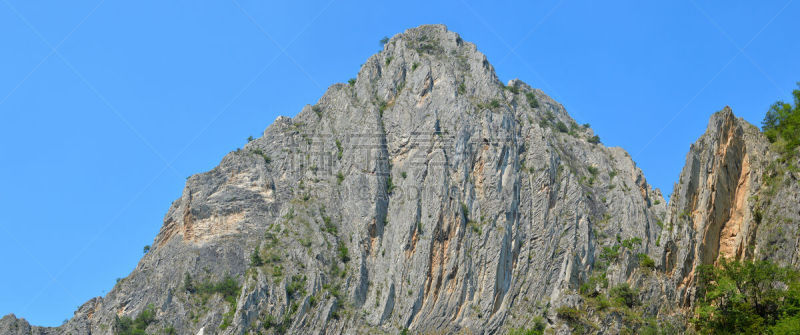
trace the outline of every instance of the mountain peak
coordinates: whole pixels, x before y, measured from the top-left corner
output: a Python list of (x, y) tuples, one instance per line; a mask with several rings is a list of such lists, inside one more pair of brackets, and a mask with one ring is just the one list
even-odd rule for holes
[[(128, 277), (121, 279), (109, 294), (81, 306), (74, 318), (60, 328), (36, 328), (37, 333), (76, 333), (109, 334), (126, 322), (151, 332), (169, 328), (187, 334), (219, 329), (224, 335), (263, 331), (308, 334), (427, 332), (503, 333), (511, 328), (547, 326), (562, 334), (571, 331), (575, 321), (604, 333), (617, 333), (626, 327), (638, 331), (642, 324), (601, 309), (578, 316), (577, 309), (593, 309), (592, 299), (624, 290), (635, 299), (625, 311), (636, 320), (677, 315), (692, 303), (695, 265), (713, 263), (718, 255), (741, 257), (770, 254), (752, 245), (769, 234), (758, 228), (753, 208), (772, 208), (752, 196), (759, 192), (764, 163), (771, 157), (766, 144), (736, 120), (729, 108), (712, 115), (708, 132), (693, 146), (669, 207), (622, 148), (606, 148), (587, 125), (578, 125), (558, 102), (518, 79), (500, 82), (484, 54), (443, 25), (423, 25), (394, 36), (362, 66), (355, 80), (331, 86), (315, 104), (307, 106), (294, 117), (279, 117), (261, 136), (225, 156), (215, 169), (188, 178), (182, 195), (169, 208), (153, 247)], [(8, 316), (0, 321), (0, 333), (27, 323)]]

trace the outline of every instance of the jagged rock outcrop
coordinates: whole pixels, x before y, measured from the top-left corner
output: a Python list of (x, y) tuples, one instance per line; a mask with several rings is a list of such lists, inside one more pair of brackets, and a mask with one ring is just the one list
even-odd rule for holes
[[(172, 204), (152, 248), (133, 271), (107, 294), (83, 305), (69, 322), (59, 328), (34, 328), (10, 315), (0, 320), (0, 334), (111, 334), (125, 316), (134, 318), (147, 309), (156, 311), (148, 332), (227, 334), (284, 332), (302, 334), (430, 332), (504, 333), (511, 327), (527, 326), (538, 315), (560, 334), (570, 330), (556, 309), (581, 304), (579, 289), (600, 271), (611, 286), (624, 282), (640, 288), (646, 314), (669, 318), (691, 303), (694, 265), (712, 262), (720, 255), (732, 257), (773, 257), (795, 265), (798, 238), (772, 234), (757, 217), (773, 212), (797, 223), (797, 184), (775, 187), (769, 197), (764, 197), (765, 168), (774, 158), (759, 131), (725, 111), (713, 115), (708, 131), (692, 148), (668, 208), (659, 190), (652, 189), (625, 150), (598, 144), (590, 127), (576, 124), (561, 105), (519, 80), (501, 84), (483, 53), (441, 25), (425, 25), (392, 37), (381, 52), (369, 58), (353, 82), (331, 86), (321, 99), (292, 118), (280, 117), (260, 137), (226, 156), (215, 169), (189, 178), (182, 196)], [(594, 316), (597, 332), (616, 333), (621, 328), (619, 315)], [(641, 267), (642, 259), (655, 259), (655, 269)], [(776, 256), (775, 245), (787, 247)]]
[(678, 301), (683, 306), (691, 305), (693, 297), (694, 268), (702, 264), (715, 264), (721, 256), (730, 259), (766, 259), (782, 265), (797, 265), (798, 235), (797, 222), (800, 222), (800, 185), (797, 181), (800, 174), (785, 171), (779, 155), (772, 150), (768, 141), (756, 127), (735, 116), (729, 107), (712, 115), (706, 132), (690, 149), (679, 181), (674, 188), (666, 221), (668, 226), (662, 236), (665, 246), (663, 262), (666, 271), (676, 285)]

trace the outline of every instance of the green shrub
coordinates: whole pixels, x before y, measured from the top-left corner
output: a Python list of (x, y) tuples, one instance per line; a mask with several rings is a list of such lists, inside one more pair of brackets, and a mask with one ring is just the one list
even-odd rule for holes
[(575, 308), (566, 306), (562, 306), (557, 308), (556, 312), (558, 317), (565, 320), (572, 321), (577, 321), (581, 319), (582, 313), (581, 311)]
[(504, 89), (512, 93), (513, 94), (518, 94), (519, 92), (519, 88), (515, 86), (503, 86)]
[(392, 194), (396, 187), (393, 183), (391, 176), (388, 176), (386, 180), (386, 190), (388, 194)]
[(121, 317), (115, 316), (115, 320), (114, 324), (115, 334), (124, 335), (144, 335), (147, 327), (151, 324), (156, 321), (155, 316), (155, 307), (149, 303), (135, 319), (125, 316)]
[(612, 262), (616, 260), (620, 253), (619, 251), (620, 247), (619, 245), (615, 245), (611, 247), (603, 247), (599, 256), (599, 257), (607, 262)]
[(604, 288), (608, 286), (608, 280), (605, 273), (599, 272), (589, 277), (588, 281), (583, 283), (579, 288), (579, 292), (581, 295), (588, 296), (593, 295), (598, 292), (596, 290), (597, 286), (600, 286)]
[(264, 160), (266, 164), (270, 164), (271, 162), (271, 157), (265, 153), (259, 148), (254, 148), (250, 151), (254, 154), (261, 156)]
[(335, 224), (333, 224), (331, 219), (330, 217), (323, 214), (322, 216), (324, 227), (323, 225), (323, 230), (331, 234), (335, 235), (338, 231), (338, 229)]
[(626, 283), (622, 283), (612, 288), (609, 292), (613, 302), (620, 307), (624, 307), (631, 308), (639, 304), (638, 292), (636, 289), (632, 288)]
[(655, 261), (646, 254), (645, 253), (641, 253), (637, 255), (639, 260), (639, 265), (644, 268), (653, 269), (655, 268)]
[(621, 241), (623, 247), (633, 250), (635, 246), (640, 245), (641, 245), (642, 241), (642, 239), (638, 237), (635, 237), (627, 239)]
[(151, 248), (151, 246), (149, 245), (145, 245), (143, 248), (143, 253), (145, 253), (145, 254), (149, 252)]
[(767, 261), (731, 261), (721, 258), (719, 266), (703, 265), (697, 268), (698, 277), (697, 299), (693, 324), (700, 333), (711, 334), (745, 333), (756, 334), (797, 334), (800, 329), (800, 274), (797, 270), (788, 267), (784, 268)]
[(350, 86), (354, 86), (356, 82), (356, 78), (350, 78), (349, 80), (348, 78), (348, 83)]
[[(762, 129), (766, 137), (773, 143), (778, 142), (783, 148), (788, 156), (794, 155), (794, 149), (800, 146), (800, 89), (796, 89), (792, 91), (794, 99), (794, 106), (788, 103), (781, 101), (774, 103), (767, 112), (762, 122)], [(800, 81), (796, 84), (800, 87)]]
[(543, 321), (542, 317), (538, 316), (534, 319), (534, 325), (530, 328), (522, 328), (510, 329), (508, 335), (540, 335), (544, 334), (545, 327), (546, 327)]
[(337, 159), (341, 160), (343, 153), (343, 148), (341, 143), (337, 138), (335, 141), (335, 144), (337, 148)]
[(251, 254), (250, 259), (250, 265), (254, 267), (256, 267), (260, 266), (264, 264), (263, 260), (260, 255), (260, 248), (261, 247), (257, 246), (256, 247)]
[(539, 107), (539, 103), (535, 96), (535, 94), (531, 92), (526, 92), (525, 95), (530, 107), (533, 108), (537, 108)]
[(411, 69), (412, 71), (416, 70), (419, 66), (419, 63), (418, 62), (414, 62), (412, 65)]
[(286, 288), (287, 297), (290, 301), (296, 298), (305, 296), (306, 292), (305, 288), (306, 280), (306, 276), (297, 274), (299, 275), (293, 275), (291, 279)]
[(185, 273), (184, 282), (184, 290), (190, 293), (194, 293), (196, 290), (191, 275), (187, 272)]
[(273, 265), (272, 275), (273, 277), (278, 278), (282, 277), (283, 275), (283, 267), (280, 265), (275, 265), (274, 267)]
[(385, 36), (379, 40), (380, 45), (383, 46), (388, 43), (390, 39), (389, 38), (388, 36)]
[(341, 241), (338, 242), (337, 250), (339, 257), (342, 262), (346, 263), (350, 261), (350, 258), (348, 249), (345, 244)]
[(556, 128), (559, 132), (566, 133), (569, 131), (568, 127), (562, 121), (558, 121), (556, 124)]
[(208, 281), (201, 284), (197, 287), (197, 293), (201, 295), (209, 295), (218, 294), (222, 295), (223, 299), (229, 302), (235, 302), (235, 300), (238, 296), (240, 291), (240, 287), (237, 281), (229, 275), (224, 277), (221, 281), (215, 283)]
[(592, 144), (598, 144), (602, 141), (600, 141), (600, 137), (597, 135), (593, 135), (595, 136), (590, 137), (587, 141)]

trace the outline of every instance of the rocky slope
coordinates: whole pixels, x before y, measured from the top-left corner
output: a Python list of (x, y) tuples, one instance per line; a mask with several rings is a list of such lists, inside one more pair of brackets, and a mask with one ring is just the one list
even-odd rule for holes
[[(501, 84), (483, 53), (441, 25), (426, 25), (398, 34), (364, 64), (354, 81), (331, 86), (321, 99), (292, 118), (280, 117), (246, 147), (226, 155), (218, 167), (188, 179), (182, 196), (172, 204), (150, 252), (109, 294), (86, 302), (67, 323), (57, 328), (36, 328), (11, 315), (0, 319), (1, 334), (110, 334), (120, 330), (126, 319), (155, 313), (145, 324), (149, 333), (208, 334), (282, 333), (313, 334), (410, 333), (505, 333), (513, 327), (530, 327), (538, 318), (556, 333), (568, 333), (577, 327), (607, 334), (643, 326), (630, 321), (631, 312), (681, 330), (687, 308), (692, 305), (695, 265), (713, 263), (719, 256), (772, 259), (783, 264), (797, 264), (797, 227), (800, 189), (797, 172), (784, 171), (758, 129), (724, 110), (713, 115), (707, 131), (691, 148), (669, 206), (658, 190), (653, 190), (625, 150), (599, 145), (590, 127), (576, 124), (561, 105), (519, 80)], [(590, 304), (596, 295), (624, 282), (638, 289), (639, 304), (631, 310), (605, 311)], [(590, 312), (575, 318), (565, 314), (565, 307), (582, 307)]]

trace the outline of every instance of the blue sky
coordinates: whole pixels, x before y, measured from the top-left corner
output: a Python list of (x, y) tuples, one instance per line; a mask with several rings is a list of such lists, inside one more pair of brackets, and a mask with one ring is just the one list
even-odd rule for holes
[(379, 39), (421, 24), (442, 22), (484, 51), (503, 82), (518, 77), (559, 100), (579, 123), (590, 123), (606, 145), (625, 147), (644, 171), (650, 183), (669, 193), (682, 167), (690, 144), (704, 131), (710, 114), (729, 104), (738, 115), (757, 125), (770, 103), (787, 98), (800, 80), (799, 1), (578, 1), (556, 0), (516, 2), (430, 1), (357, 2), (338, 0), (287, 5), (243, 0), (210, 2), (186, 1), (36, 1), (0, 0), (0, 158), (0, 254), (4, 255), (0, 287), (0, 315), (12, 312), (38, 325), (58, 325), (86, 300), (111, 290), (117, 277), (124, 277), (136, 266), (144, 245), (151, 243), (171, 202), (180, 196), (186, 176), (212, 169), (226, 153), (242, 145), (249, 135), (257, 136), (279, 115), (295, 116), (305, 104), (314, 103), (329, 85), (355, 77), (362, 62), (379, 49)]

